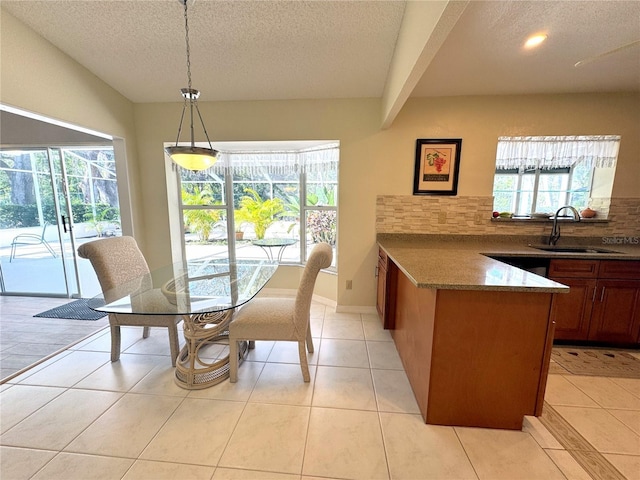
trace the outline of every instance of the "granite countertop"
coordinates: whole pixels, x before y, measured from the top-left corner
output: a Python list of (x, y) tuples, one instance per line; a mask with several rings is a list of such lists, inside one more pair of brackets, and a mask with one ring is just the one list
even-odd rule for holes
[(508, 291), (525, 291), (543, 293), (567, 293), (570, 287), (488, 257), (512, 257), (550, 259), (548, 258), (640, 260), (640, 246), (624, 244), (603, 244), (601, 239), (563, 239), (559, 246), (574, 245), (590, 246), (614, 251), (619, 253), (597, 253), (550, 252), (536, 249), (529, 245), (544, 245), (544, 240), (540, 238), (519, 236), (492, 236), (400, 235), (378, 235), (378, 244), (410, 280), (419, 288)]

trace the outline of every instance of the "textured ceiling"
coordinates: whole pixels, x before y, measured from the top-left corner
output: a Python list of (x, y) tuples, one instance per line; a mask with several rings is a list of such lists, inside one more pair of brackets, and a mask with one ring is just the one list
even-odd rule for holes
[[(404, 10), (404, 1), (215, 1), (199, 0), (188, 4), (193, 85), (202, 92), (200, 100), (251, 100), (319, 98), (381, 97)], [(183, 5), (176, 0), (94, 1), (47, 0), (43, 1), (1, 1), (2, 7), (134, 102), (181, 101), (179, 89), (187, 84)]]
[[(471, 2), (436, 56), (430, 64), (414, 92), (418, 96), (429, 96), (548, 93), (639, 91), (640, 87), (640, 42), (631, 47), (576, 67), (576, 63), (640, 40), (640, 1), (505, 1)], [(523, 44), (528, 36), (539, 32), (548, 34), (547, 41), (534, 51), (524, 51)]]
[[(243, 100), (382, 97), (407, 4), (403, 1), (202, 0), (188, 1), (194, 87), (202, 91), (201, 100)], [(640, 39), (640, 1), (471, 1), (413, 90), (412, 96), (629, 91), (640, 91), (640, 44), (575, 68), (574, 64)], [(186, 84), (183, 8), (179, 0), (45, 0), (0, 0), (3, 11), (9, 12), (132, 101), (137, 102), (182, 101), (178, 90)], [(523, 52), (522, 45), (526, 36), (539, 31), (548, 33), (548, 40), (537, 51)]]

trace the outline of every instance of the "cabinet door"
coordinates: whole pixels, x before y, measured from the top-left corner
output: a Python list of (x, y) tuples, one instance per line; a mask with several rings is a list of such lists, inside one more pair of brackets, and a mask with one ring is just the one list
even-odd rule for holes
[(561, 340), (587, 340), (589, 335), (590, 319), (592, 313), (593, 301), (596, 285), (596, 279), (594, 279), (552, 277), (551, 279), (570, 287), (570, 292), (566, 294), (556, 294), (552, 304), (551, 317), (555, 324), (555, 330), (554, 339)]
[(612, 342), (624, 344), (635, 344), (639, 343), (640, 321), (640, 280), (598, 280), (594, 306), (588, 340), (607, 342)]

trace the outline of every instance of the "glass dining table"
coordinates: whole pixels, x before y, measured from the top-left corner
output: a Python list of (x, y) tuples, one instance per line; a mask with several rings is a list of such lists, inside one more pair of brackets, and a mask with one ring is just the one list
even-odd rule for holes
[[(228, 328), (236, 308), (250, 301), (262, 289), (278, 268), (278, 263), (271, 260), (238, 260), (233, 262), (223, 259), (204, 258), (177, 263), (156, 269), (145, 275), (106, 291), (90, 300), (89, 305), (92, 309), (107, 313), (153, 315), (177, 315), (183, 318), (185, 345), (181, 350), (176, 361), (175, 380), (178, 385), (187, 389), (201, 389), (223, 382), (229, 375)], [(240, 354), (243, 358), (249, 344), (244, 341), (240, 348)]]

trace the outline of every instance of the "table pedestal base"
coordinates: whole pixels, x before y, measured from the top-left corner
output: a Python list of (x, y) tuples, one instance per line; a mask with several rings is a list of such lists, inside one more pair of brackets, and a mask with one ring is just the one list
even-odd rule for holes
[[(233, 316), (233, 310), (190, 315), (183, 315), (184, 325), (184, 333), (186, 344), (181, 350), (176, 362), (175, 381), (178, 386), (187, 389), (203, 389), (220, 383), (229, 377), (229, 354), (216, 360), (210, 361), (202, 359), (199, 354), (201, 349), (209, 345), (220, 342), (228, 344), (228, 326)], [(249, 348), (247, 342), (241, 342), (239, 352), (240, 357), (243, 358)]]

